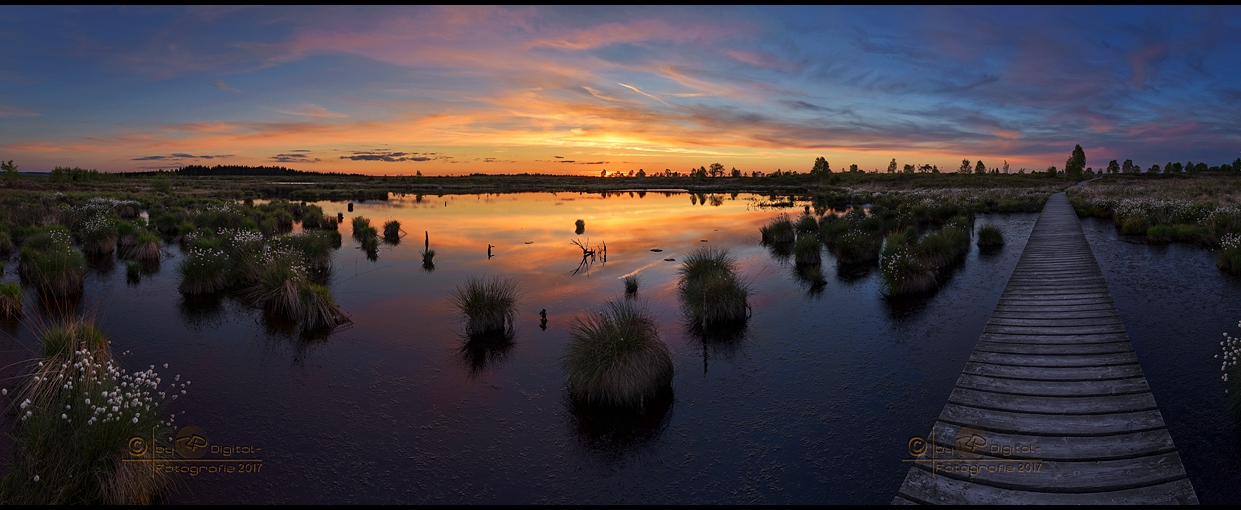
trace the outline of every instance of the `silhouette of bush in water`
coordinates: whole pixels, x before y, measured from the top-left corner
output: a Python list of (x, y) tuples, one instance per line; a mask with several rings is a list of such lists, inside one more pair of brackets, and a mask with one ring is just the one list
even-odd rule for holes
[(587, 446), (616, 453), (624, 453), (624, 449), (655, 439), (667, 427), (675, 399), (672, 385), (666, 385), (645, 399), (642, 406), (621, 406), (590, 402), (574, 398), (566, 393), (564, 401), (578, 436)]
[(471, 336), (494, 334), (498, 332), (509, 332), (514, 326), (517, 297), (517, 285), (514, 279), (499, 276), (487, 277), (469, 277), (463, 284), (456, 287), (451, 295), (451, 302), (466, 317), (466, 335)]
[(678, 291), (682, 306), (691, 322), (706, 329), (743, 323), (748, 319), (749, 311), (748, 299), (749, 289), (737, 274), (735, 261), (726, 250), (709, 247), (700, 247), (687, 255), (678, 271), (679, 276)]
[(659, 338), (654, 319), (632, 301), (608, 301), (602, 311), (576, 317), (571, 342), (562, 363), (566, 375), (568, 391), (573, 398), (592, 403), (642, 406), (644, 401), (672, 382), (673, 364), (669, 349)]
[(581, 219), (577, 219), (575, 222), (575, 234), (580, 235), (584, 233), (585, 229), (585, 222)]

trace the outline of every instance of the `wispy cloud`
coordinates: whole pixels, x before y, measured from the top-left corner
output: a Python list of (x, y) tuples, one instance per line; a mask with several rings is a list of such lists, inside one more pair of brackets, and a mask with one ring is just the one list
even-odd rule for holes
[(229, 158), (233, 155), (194, 155), (186, 153), (175, 153), (168, 155), (156, 155), (137, 157), (131, 159), (134, 161), (149, 161), (172, 160), (195, 159), (211, 160), (212, 159)]
[(212, 82), (213, 86), (218, 89), (236, 94), (241, 94), (242, 91), (231, 86), (222, 80), (217, 79)]
[(0, 104), (0, 118), (11, 117), (33, 117), (40, 116), (40, 114), (23, 109), (7, 105)]

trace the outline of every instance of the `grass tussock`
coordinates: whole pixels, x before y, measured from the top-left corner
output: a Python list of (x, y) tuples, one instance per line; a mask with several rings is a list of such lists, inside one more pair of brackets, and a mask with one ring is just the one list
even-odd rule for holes
[(655, 321), (632, 301), (608, 302), (601, 312), (577, 317), (570, 345), (562, 363), (566, 376), (569, 393), (574, 398), (588, 402), (621, 405), (642, 405), (645, 400), (672, 383), (673, 365), (669, 349), (659, 338)]
[(984, 225), (979, 228), (978, 235), (977, 245), (981, 247), (996, 247), (1004, 245), (1004, 241), (1002, 233), (998, 226), (990, 225)]
[(639, 277), (635, 274), (625, 276), (622, 280), (624, 285), (626, 295), (632, 295), (636, 294), (639, 288)]
[(466, 334), (471, 337), (509, 331), (515, 326), (516, 306), (518, 295), (516, 281), (511, 278), (494, 276), (489, 278), (483, 277), (469, 277), (463, 284), (456, 287), (451, 295), (451, 302), (466, 318)]
[(15, 245), (12, 240), (11, 236), (8, 232), (0, 231), (0, 257), (8, 256), (15, 248)]
[(398, 244), (400, 241), (401, 225), (399, 221), (395, 220), (392, 220), (385, 223), (383, 227), (383, 236), (385, 241), (391, 244)]
[(683, 308), (692, 324), (707, 329), (744, 323), (749, 317), (748, 287), (737, 274), (736, 263), (726, 250), (709, 247), (700, 247), (687, 255), (678, 271), (679, 277), (678, 292)]
[(585, 222), (581, 219), (577, 219), (575, 222), (575, 234), (580, 235), (584, 234), (585, 228)]
[(819, 223), (813, 216), (807, 213), (802, 215), (798, 220), (795, 226), (796, 231), (800, 237), (801, 234), (807, 234), (816, 235), (819, 229)]
[(180, 293), (196, 295), (217, 293), (229, 289), (231, 282), (231, 270), (233, 266), (229, 256), (222, 250), (211, 248), (193, 248), (181, 261), (178, 269), (181, 279), (179, 289)]
[(763, 243), (774, 244), (779, 244), (794, 243), (796, 236), (796, 230), (788, 214), (783, 212), (760, 229)]
[(1221, 251), (1216, 264), (1219, 269), (1226, 272), (1237, 276), (1241, 276), (1241, 235), (1237, 234), (1226, 234), (1220, 242), (1221, 246)]
[(16, 282), (0, 283), (0, 319), (8, 319), (17, 318), (22, 315), (23, 295), (22, 289)]
[(352, 227), (353, 237), (357, 240), (361, 241), (368, 233), (377, 233), (370, 223), (370, 219), (360, 216), (352, 218)]
[(141, 264), (148, 266), (157, 266), (161, 258), (161, 249), (159, 236), (154, 233), (144, 229), (140, 229), (136, 234), (133, 243), (121, 252), (122, 258), (131, 259)]
[(22, 279), (45, 296), (62, 297), (77, 295), (83, 291), (85, 271), (85, 259), (82, 253), (70, 244), (67, 232), (60, 230), (53, 230), (30, 237), (20, 253), (19, 272)]
[(17, 410), (12, 465), (0, 483), (0, 502), (7, 504), (152, 504), (171, 491), (171, 479), (162, 471), (153, 472), (142, 463), (127, 463), (122, 460), (130, 457), (130, 438), (155, 436), (156, 444), (147, 447), (171, 448), (164, 439), (174, 430), (172, 417), (165, 418), (168, 404), (182, 393), (188, 381), (163, 381), (154, 370), (126, 372), (114, 361), (105, 335), (88, 320), (79, 319), (52, 325), (42, 333), (43, 358), (20, 387), (14, 400)]
[(890, 296), (897, 296), (921, 293), (934, 289), (937, 285), (936, 277), (933, 266), (923, 260), (909, 247), (897, 244), (895, 248), (885, 249), (885, 255), (880, 267), (886, 292)]
[(817, 232), (804, 234), (799, 236), (793, 246), (793, 253), (795, 264), (800, 267), (805, 266), (821, 266), (821, 244), (816, 236)]
[(867, 231), (852, 229), (837, 236), (832, 246), (832, 252), (842, 264), (873, 264), (878, 258), (883, 242), (883, 238), (877, 231)]

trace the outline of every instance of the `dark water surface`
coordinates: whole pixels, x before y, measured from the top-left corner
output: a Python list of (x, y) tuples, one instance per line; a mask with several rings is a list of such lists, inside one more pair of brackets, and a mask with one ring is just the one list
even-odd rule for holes
[[(752, 195), (714, 197), (705, 206), (685, 193), (610, 196), (544, 193), (406, 198), (357, 204), (350, 214), (343, 203), (321, 202), (326, 213), (346, 212), (331, 290), (354, 324), (325, 338), (307, 341), (231, 298), (193, 303), (177, 293), (176, 266), (182, 253), (174, 246), (159, 272), (129, 286), (122, 264), (89, 273), (79, 311), (95, 315), (127, 368), (158, 366), (192, 381), (188, 395), (173, 404), (180, 424), (200, 426), (213, 444), (259, 447), (260, 473), (181, 475), (175, 503), (889, 503), (908, 471), (906, 448), (911, 437), (925, 435), (939, 414), (1022, 250), (1037, 214), (981, 215), (977, 224), (998, 223), (1009, 243), (996, 254), (980, 254), (976, 246), (937, 295), (910, 302), (890, 302), (881, 297), (878, 271), (840, 269), (825, 251), (826, 288), (815, 294), (759, 244), (758, 228), (781, 211), (758, 208)], [(1209, 253), (1195, 248), (1130, 245), (1117, 241), (1109, 223), (1086, 228), (1165, 418), (1203, 502), (1237, 501), (1237, 422), (1223, 412), (1215, 354), (1222, 332), (1235, 329), (1241, 287), (1214, 270)], [(622, 277), (633, 272), (642, 279), (638, 297), (653, 313), (676, 364), (672, 395), (654, 407), (668, 410), (656, 420), (613, 428), (585, 419), (566, 401), (560, 362), (575, 317), (623, 295)], [(676, 270), (682, 256), (702, 244), (730, 248), (752, 288), (753, 316), (740, 340), (706, 344), (685, 331), (675, 294)], [(463, 351), (462, 326), (447, 298), (452, 289), (470, 275), (512, 275), (521, 287), (517, 334), (510, 349)], [(376, 227), (398, 218), (407, 234), (399, 246), (381, 246), (378, 261), (370, 262), (349, 236), (349, 217), (368, 216)], [(28, 323), (0, 327), (0, 366), (31, 356), (37, 343)], [(608, 256), (576, 275), (582, 252), (569, 241), (607, 244)], [(424, 231), (437, 254), (434, 272), (421, 268)], [(576, 236), (573, 220), (584, 219), (585, 233)], [(539, 310), (547, 309), (546, 331), (539, 327)], [(15, 279), (13, 262), (4, 279)]]

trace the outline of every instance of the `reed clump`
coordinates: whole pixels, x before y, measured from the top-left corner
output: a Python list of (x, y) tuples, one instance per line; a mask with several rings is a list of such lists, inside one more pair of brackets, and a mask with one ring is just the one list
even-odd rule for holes
[(897, 296), (921, 293), (934, 289), (937, 285), (936, 277), (933, 266), (923, 260), (907, 246), (898, 245), (890, 250), (885, 249), (884, 257), (881, 263), (881, 272), (888, 296)]
[(602, 311), (577, 317), (570, 344), (562, 363), (566, 375), (568, 391), (573, 398), (584, 402), (628, 406), (642, 406), (644, 402), (671, 384), (674, 367), (669, 349), (659, 338), (655, 321), (648, 313), (632, 301), (608, 301)]
[(749, 317), (748, 287), (737, 274), (736, 262), (726, 250), (712, 247), (700, 247), (687, 255), (678, 271), (679, 276), (678, 291), (682, 306), (692, 324), (705, 329), (744, 323)]
[(229, 256), (222, 250), (217, 248), (196, 248), (191, 249), (187, 255), (182, 259), (178, 269), (181, 279), (179, 289), (181, 293), (194, 295), (205, 294), (211, 294), (227, 290), (231, 285), (231, 278), (233, 266)]
[(508, 277), (494, 276), (489, 278), (485, 277), (469, 277), (463, 284), (456, 287), (451, 295), (451, 302), (466, 318), (466, 334), (470, 336), (486, 335), (511, 332), (515, 325), (516, 307), (518, 295), (516, 281)]
[(585, 222), (581, 219), (577, 219), (575, 222), (575, 234), (580, 235), (584, 233), (585, 229)]

